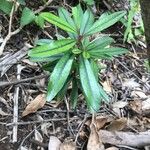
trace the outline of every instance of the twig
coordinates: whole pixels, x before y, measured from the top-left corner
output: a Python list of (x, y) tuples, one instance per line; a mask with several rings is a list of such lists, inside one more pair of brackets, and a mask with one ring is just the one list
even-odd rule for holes
[(36, 14), (44, 10), (53, 0), (49, 0), (44, 4), (45, 5), (39, 8), (39, 9), (34, 12)]
[(69, 104), (66, 97), (64, 98), (67, 110), (67, 126), (68, 124), (67, 129), (70, 131), (69, 129), (71, 129), (70, 123), (69, 119), (70, 121), (70, 117), (69, 110), (70, 112), (69, 108)]
[[(2, 58), (2, 61), (0, 63), (0, 69), (1, 77), (5, 74), (7, 70), (11, 67), (14, 62), (15, 64), (16, 63), (22, 59), (20, 58), (22, 58), (27, 54), (27, 50), (30, 48), (29, 45), (25, 44), (25, 46), (21, 49), (15, 53), (13, 54), (8, 54), (5, 58), (5, 55), (3, 60)], [(12, 64), (10, 65), (5, 65), (6, 63), (10, 63), (8, 64), (12, 63)]]
[[(9, 30), (7, 35), (4, 39), (3, 42), (0, 47), (0, 57), (3, 53), (3, 52), (8, 40), (14, 35), (15, 35), (21, 31), (23, 27), (21, 25), (19, 28), (12, 32), (11, 30), (12, 24), (12, 20), (15, 6), (15, 2), (14, 4), (11, 11), (10, 15), (9, 24)], [(49, 0), (44, 6), (33, 12), (36, 14), (40, 12), (46, 8), (53, 0)]]
[(7, 136), (3, 137), (1, 140), (0, 138), (0, 142), (1, 142), (7, 139), (9, 137)]
[[(52, 109), (49, 109), (37, 111), (37, 113), (46, 113), (51, 112), (62, 113), (66, 113), (68, 111), (60, 109), (56, 109), (50, 108)], [(69, 113), (74, 113), (74, 111), (70, 110)]]
[(37, 126), (39, 127), (33, 129), (22, 141), (18, 149), (19, 150), (23, 149), (21, 148), (25, 141), (26, 140), (33, 134), (35, 130), (39, 128), (41, 125)]
[(144, 86), (148, 89), (150, 88), (150, 86), (140, 79), (132, 70), (128, 69), (128, 67), (127, 67), (122, 63), (118, 60), (116, 61), (121, 65), (128, 71), (132, 73), (132, 75), (134, 75), (143, 85)]
[[(13, 137), (12, 141), (13, 143), (17, 142), (17, 135), (18, 127), (16, 123), (18, 122), (18, 103), (19, 91), (19, 87), (18, 85), (15, 89), (14, 98), (13, 97), (14, 104), (13, 119), (14, 126), (13, 127)], [(17, 79), (20, 80), (21, 76), (20, 77), (21, 71), (24, 67), (23, 67), (20, 65), (18, 65), (17, 68)]]
[[(34, 124), (48, 122), (52, 122), (65, 121), (68, 119), (64, 118), (54, 118), (56, 119), (52, 118), (54, 119), (50, 118), (52, 119), (48, 119), (41, 121), (34, 121), (20, 122), (15, 123), (18, 125), (23, 125)], [(10, 126), (14, 125), (14, 123), (9, 123), (5, 126)], [(76, 117), (75, 117), (70, 120), (75, 120), (78, 118)]]
[(43, 143), (34, 139), (32, 139), (29, 141), (37, 145), (46, 149), (48, 148), (48, 143)]
[(100, 137), (103, 143), (104, 143), (116, 145), (120, 145), (134, 147), (139, 148), (150, 145), (150, 133), (149, 131), (143, 132), (138, 133), (140, 134), (129, 132), (120, 132), (122, 131), (118, 132), (118, 131), (113, 132), (104, 130), (100, 130), (98, 133), (99, 135), (99, 139)]
[(2, 55), (4, 48), (7, 42), (10, 38), (12, 33), (11, 32), (12, 23), (13, 15), (16, 3), (14, 1), (14, 3), (11, 10), (10, 15), (9, 24), (9, 28), (7, 36), (5, 37), (3, 42), (0, 47), (0, 55)]
[(48, 77), (50, 75), (46, 74), (43, 74), (45, 75), (41, 75), (37, 76), (24, 79), (20, 80), (17, 80), (9, 82), (0, 82), (0, 87), (5, 86), (14, 85), (18, 84), (32, 80), (34, 80)]
[(80, 124), (79, 126), (80, 126), (77, 134), (75, 139), (75, 143), (76, 143), (80, 134), (80, 132), (81, 132), (84, 125), (86, 121), (88, 116), (86, 115), (85, 114), (84, 119)]

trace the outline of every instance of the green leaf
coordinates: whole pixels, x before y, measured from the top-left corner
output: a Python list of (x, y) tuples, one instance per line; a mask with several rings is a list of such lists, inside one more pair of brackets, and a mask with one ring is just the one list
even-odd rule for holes
[[(58, 9), (59, 17), (61, 18), (69, 24), (74, 27), (75, 30), (76, 28), (75, 23), (74, 22), (70, 15), (70, 13), (68, 11), (61, 7), (61, 8)], [(71, 33), (69, 32), (68, 34), (70, 37), (75, 39), (76, 37), (77, 36), (73, 33)]]
[(98, 58), (107, 58), (115, 56), (129, 52), (128, 51), (128, 50), (124, 48), (116, 47), (109, 47), (111, 48), (97, 49), (96, 49), (89, 51), (89, 55), (90, 53), (91, 57)]
[(35, 21), (37, 25), (43, 29), (44, 29), (44, 20), (39, 14), (37, 17), (36, 15)]
[(61, 18), (69, 24), (75, 28), (75, 25), (73, 19), (71, 17), (69, 12), (63, 8), (62, 7), (58, 9), (58, 13), (60, 17)]
[(100, 103), (102, 99), (100, 92), (100, 90), (98, 82), (97, 82), (89, 61), (87, 61), (89, 60), (82, 57), (80, 57), (79, 71), (81, 83), (83, 90), (84, 93), (86, 98), (87, 104), (91, 112), (93, 112), (97, 111), (100, 107)]
[(97, 82), (98, 82), (98, 78), (99, 74), (98, 75), (99, 71), (99, 67), (97, 62), (96, 64), (96, 61), (92, 59), (90, 61), (91, 67), (95, 76)]
[(42, 65), (42, 70), (43, 68), (46, 72), (47, 71), (51, 73), (54, 69), (54, 68), (56, 65), (58, 61), (59, 60), (55, 60), (50, 62), (49, 62)]
[(94, 0), (82, 0), (88, 5), (93, 5), (94, 4)]
[(89, 37), (84, 37), (82, 41), (83, 49), (85, 50), (87, 46), (88, 46), (90, 42)]
[(35, 45), (43, 45), (52, 43), (54, 40), (48, 39), (40, 39), (35, 41)]
[(47, 21), (53, 24), (54, 25), (55, 25), (64, 30), (68, 32), (70, 32), (75, 33), (76, 31), (73, 26), (72, 26), (65, 21), (59, 17), (51, 13), (45, 12), (43, 13), (41, 13), (40, 16), (42, 17)]
[(88, 59), (89, 57), (90, 59), (90, 53), (89, 55), (88, 51), (83, 51), (83, 54), (82, 52), (83, 57)]
[(95, 50), (104, 48), (114, 42), (114, 39), (113, 39), (109, 37), (100, 37), (96, 39), (95, 39), (88, 44), (86, 48), (86, 50), (90, 51), (95, 49), (97, 49)]
[(22, 5), (26, 5), (26, 4), (25, 0), (17, 0), (17, 2), (18, 2)]
[(56, 55), (50, 56), (44, 57), (44, 58), (40, 56), (38, 57), (39, 56), (35, 57), (30, 57), (30, 60), (34, 62), (51, 62), (61, 58), (63, 55), (64, 54), (58, 54)]
[(99, 88), (102, 100), (107, 103), (108, 103), (110, 99), (107, 94), (103, 89), (102, 86), (99, 85)]
[(72, 12), (74, 21), (77, 29), (78, 31), (80, 29), (80, 25), (82, 21), (83, 15), (83, 11), (80, 5), (81, 4), (77, 5), (77, 6), (72, 8)]
[(66, 55), (65, 55), (59, 60), (52, 73), (50, 77), (50, 79), (48, 85), (47, 101), (51, 101), (57, 94), (62, 88), (64, 85), (66, 81), (66, 79), (67, 79), (71, 69), (73, 61), (73, 56), (71, 56), (68, 54)]
[(55, 98), (59, 101), (63, 100), (64, 99), (67, 92), (69, 86), (72, 79), (71, 76), (69, 76), (66, 81), (64, 85), (60, 91), (58, 93), (56, 97), (58, 98)]
[(32, 22), (33, 20), (34, 22), (35, 16), (34, 12), (30, 9), (26, 7), (25, 7), (22, 12), (21, 20), (20, 25), (23, 26), (24, 26)]
[(6, 0), (0, 0), (0, 10), (9, 15), (11, 11), (13, 4), (13, 3)]
[(93, 25), (87, 32), (86, 35), (90, 35), (101, 31), (111, 26), (120, 20), (126, 13), (125, 11), (118, 11), (120, 12), (116, 12), (107, 16), (104, 18), (104, 17), (97, 20)]
[(130, 10), (128, 15), (127, 26), (127, 27), (124, 34), (124, 41), (126, 41), (129, 33), (131, 31), (132, 27), (133, 18), (135, 14), (135, 10)]
[(72, 53), (76, 54), (80, 54), (82, 51), (80, 49), (76, 48), (75, 47), (72, 51)]
[(99, 18), (99, 20), (104, 19), (109, 15), (109, 12), (104, 12)]
[(36, 47), (32, 49), (28, 52), (28, 55), (33, 58), (44, 58), (44, 59), (50, 56), (56, 55), (70, 50), (75, 44), (76, 42), (74, 40), (70, 39), (64, 39), (60, 40), (54, 41), (49, 44), (47, 44), (40, 46)]
[(80, 35), (82, 35), (87, 32), (92, 25), (93, 25), (94, 21), (94, 17), (92, 12), (88, 9), (89, 10), (86, 10), (83, 16), (80, 28)]
[(74, 79), (72, 81), (72, 90), (70, 96), (71, 104), (73, 109), (75, 109), (77, 104), (78, 94), (78, 90), (77, 81), (78, 80)]

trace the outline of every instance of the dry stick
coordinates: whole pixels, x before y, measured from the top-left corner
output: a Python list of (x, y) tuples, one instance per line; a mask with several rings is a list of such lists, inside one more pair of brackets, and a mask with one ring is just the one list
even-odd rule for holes
[(127, 67), (122, 63), (118, 60), (116, 61), (121, 65), (128, 71), (132, 73), (132, 75), (133, 75), (140, 81), (141, 81), (142, 84), (145, 85), (145, 86), (148, 90), (150, 87), (150, 86), (140, 79), (132, 70), (128, 69), (128, 67)]
[(48, 148), (48, 143), (43, 143), (34, 139), (32, 139), (29, 141), (37, 145), (38, 146), (42, 147), (46, 149)]
[(43, 5), (45, 6), (43, 6), (34, 12), (35, 14), (39, 13), (45, 9), (53, 0), (49, 0)]
[(80, 126), (78, 130), (78, 132), (75, 139), (75, 143), (77, 143), (77, 141), (81, 131), (82, 131), (84, 125), (87, 120), (87, 117), (89, 116), (85, 115), (83, 121), (81, 122), (79, 126)]
[[(12, 21), (15, 5), (15, 3), (12, 8), (12, 10), (10, 14), (9, 25), (9, 30), (7, 35), (4, 39), (3, 42), (0, 47), (0, 57), (3, 53), (3, 52), (8, 40), (14, 35), (18, 33), (22, 30), (23, 27), (21, 25), (19, 28), (12, 32), (11, 29), (12, 25)], [(53, 0), (49, 0), (45, 5), (34, 12), (36, 14), (40, 12), (46, 8)]]
[(37, 76), (24, 79), (20, 80), (17, 80), (9, 82), (0, 82), (0, 87), (5, 86), (13, 85), (18, 84), (32, 80), (34, 80), (44, 78), (50, 76), (47, 74), (43, 74), (45, 75), (41, 75)]
[[(19, 89), (18, 85), (15, 89), (14, 100), (13, 98), (14, 103), (13, 118), (13, 124), (14, 122), (13, 131), (13, 137), (12, 141), (13, 143), (17, 142), (17, 135), (18, 127), (16, 123), (18, 122), (18, 103), (19, 93)], [(20, 65), (18, 65), (17, 68), (17, 79), (20, 80), (21, 76), (20, 77), (21, 71), (24, 67), (23, 67)]]
[[(64, 118), (53, 118), (49, 119), (46, 119), (42, 121), (34, 121), (20, 122), (15, 123), (18, 125), (22, 125), (35, 124), (49, 122), (56, 122), (65, 121), (68, 119)], [(5, 124), (7, 126), (11, 126), (15, 124), (13, 123), (8, 123), (7, 125)], [(72, 120), (76, 120), (79, 118), (75, 117), (70, 120), (74, 121)]]
[(68, 129), (69, 131), (70, 126), (69, 117), (70, 119), (69, 108), (69, 104), (66, 97), (64, 98), (67, 110), (67, 119)]
[(0, 47), (0, 55), (2, 55), (4, 48), (7, 42), (10, 38), (12, 33), (11, 34), (12, 20), (15, 7), (15, 3), (14, 3), (11, 10), (10, 15), (9, 24), (9, 28), (8, 33)]
[(29, 133), (22, 141), (18, 149), (18, 150), (22, 150), (22, 146), (27, 139), (33, 134), (35, 130), (39, 128), (41, 125), (38, 126)]
[(140, 132), (139, 134), (130, 132), (117, 132), (119, 131), (114, 132), (103, 130), (101, 130), (97, 133), (99, 134), (99, 138), (103, 141), (101, 142), (114, 145), (118, 145), (121, 146), (119, 145), (127, 146), (136, 147), (138, 148), (150, 145), (150, 133), (149, 131), (145, 132)]

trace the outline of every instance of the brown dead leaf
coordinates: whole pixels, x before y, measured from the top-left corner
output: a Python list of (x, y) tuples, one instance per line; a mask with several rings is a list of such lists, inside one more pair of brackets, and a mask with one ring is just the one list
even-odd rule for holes
[(140, 114), (142, 113), (142, 101), (140, 100), (133, 100), (135, 101), (130, 101), (129, 104), (130, 108), (137, 113)]
[(112, 91), (111, 83), (108, 81), (106, 81), (102, 83), (103, 87), (106, 92), (111, 93)]
[(63, 143), (60, 145), (60, 150), (76, 150), (76, 146), (74, 142), (71, 142), (67, 141)]
[(35, 140), (40, 141), (38, 142), (43, 142), (43, 138), (41, 134), (38, 130), (35, 130), (34, 134), (35, 136)]
[(143, 89), (138, 88), (136, 89), (135, 90), (131, 92), (131, 96), (134, 97), (141, 98), (142, 99), (146, 99), (147, 97), (147, 95), (141, 90)]
[(144, 117), (143, 116), (142, 120), (145, 128), (150, 129), (150, 118)]
[(118, 101), (114, 103), (113, 103), (112, 107), (115, 108), (123, 109), (124, 107), (128, 105), (128, 102), (122, 101)]
[(119, 150), (119, 148), (112, 146), (114, 147), (110, 147), (105, 150)]
[(107, 130), (110, 131), (119, 131), (123, 129), (124, 129), (127, 124), (127, 118), (121, 118), (116, 120), (115, 120), (110, 123), (107, 127)]
[(136, 80), (132, 78), (130, 79), (124, 79), (124, 82), (122, 84), (123, 87), (127, 87), (131, 89), (133, 88), (140, 87), (140, 84), (135, 81)]
[(87, 133), (83, 130), (82, 129), (79, 133), (79, 137), (84, 140), (85, 140), (86, 136), (87, 138)]
[(115, 113), (119, 116), (121, 117), (122, 113), (121, 115), (121, 109), (122, 109), (128, 105), (128, 102), (120, 101), (116, 101), (118, 102), (113, 103), (112, 108)]
[(102, 116), (97, 116), (96, 119), (96, 127), (98, 131), (102, 128), (103, 128), (107, 121), (107, 118)]
[(89, 137), (87, 146), (87, 150), (104, 150), (105, 149), (103, 144), (97, 132), (95, 125), (92, 123), (90, 127), (91, 132)]
[(37, 67), (39, 65), (37, 63), (33, 62), (28, 59), (24, 59), (21, 61), (33, 67)]
[[(97, 116), (95, 120), (96, 129), (99, 131), (102, 127), (103, 128), (106, 123), (108, 119), (107, 117), (101, 116)], [(89, 121), (88, 119), (85, 123), (86, 125), (90, 127), (91, 122), (91, 118)]]
[(53, 125), (49, 122), (46, 122), (41, 125), (41, 130), (43, 134), (43, 135), (47, 135), (48, 137), (48, 128), (52, 126)]
[(58, 138), (54, 136), (50, 136), (48, 147), (48, 150), (59, 150), (60, 148), (61, 143), (59, 139)]
[(0, 115), (4, 116), (8, 116), (11, 115), (7, 113), (2, 110), (2, 108), (0, 108)]
[(148, 100), (142, 101), (142, 111), (144, 112), (149, 111), (150, 113), (150, 98), (146, 99)]
[(34, 100), (29, 103), (25, 109), (22, 114), (23, 117), (31, 113), (37, 112), (36, 111), (44, 106), (46, 102), (45, 95), (46, 94), (41, 94), (37, 96)]

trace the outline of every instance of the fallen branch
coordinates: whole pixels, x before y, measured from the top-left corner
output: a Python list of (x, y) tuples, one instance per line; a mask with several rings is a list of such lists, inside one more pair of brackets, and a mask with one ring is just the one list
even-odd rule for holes
[[(0, 58), (0, 72), (1, 78), (3, 76), (10, 67), (12, 67), (13, 64), (15, 64), (23, 58), (27, 53), (27, 50), (30, 48), (26, 43), (25, 46), (21, 49), (15, 53), (14, 54), (10, 53), (7, 55), (3, 57), (5, 58), (1, 60)], [(5, 65), (8, 64), (10, 65)]]
[(0, 82), (0, 87), (5, 86), (14, 85), (18, 84), (32, 80), (34, 80), (44, 78), (50, 76), (46, 74), (43, 75), (41, 75), (33, 77), (20, 80), (17, 80), (9, 82)]
[(106, 143), (114, 145), (122, 145), (127, 146), (134, 147), (138, 148), (150, 145), (150, 132), (146, 131), (148, 132), (140, 132), (139, 134), (130, 132), (114, 132), (103, 130), (101, 130), (97, 133), (99, 134), (99, 138), (101, 139), (103, 143)]
[[(19, 87), (18, 85), (15, 89), (14, 97), (13, 100), (14, 104), (13, 119), (14, 126), (13, 127), (13, 137), (12, 141), (13, 143), (17, 142), (17, 137), (18, 129), (18, 125), (16, 124), (18, 121), (18, 106), (19, 92)], [(20, 73), (21, 75), (21, 70), (25, 67), (23, 67), (19, 64), (17, 67), (17, 78), (19, 81), (21, 77)]]
[(45, 9), (53, 0), (49, 0), (44, 4), (45, 5), (41, 7), (37, 10), (33, 12), (36, 14), (39, 13)]

